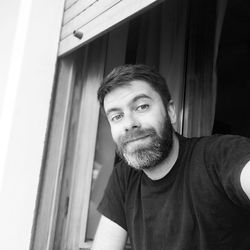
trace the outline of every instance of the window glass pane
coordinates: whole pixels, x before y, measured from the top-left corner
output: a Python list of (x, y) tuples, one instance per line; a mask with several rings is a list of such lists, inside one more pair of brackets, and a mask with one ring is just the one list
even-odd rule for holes
[(92, 175), (92, 179), (90, 199), (88, 215), (88, 219), (86, 236), (86, 240), (93, 240), (98, 224), (100, 218), (100, 214), (97, 210), (97, 206), (101, 200), (106, 186), (110, 175), (113, 168), (115, 155), (115, 148), (112, 139), (108, 122), (102, 110), (100, 113), (98, 130), (97, 137), (94, 163)]

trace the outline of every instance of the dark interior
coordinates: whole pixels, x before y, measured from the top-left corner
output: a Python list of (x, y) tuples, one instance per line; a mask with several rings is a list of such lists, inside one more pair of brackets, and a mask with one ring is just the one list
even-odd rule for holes
[(218, 53), (217, 68), (218, 85), (217, 86), (217, 96), (215, 120), (214, 124), (213, 133), (230, 134), (237, 134), (250, 137), (250, 0), (229, 0), (225, 15), (224, 22), (221, 35), (221, 39)]

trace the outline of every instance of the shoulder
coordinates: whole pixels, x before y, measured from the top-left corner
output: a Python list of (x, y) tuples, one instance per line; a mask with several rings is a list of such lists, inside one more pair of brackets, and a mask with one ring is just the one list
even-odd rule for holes
[(200, 144), (205, 146), (204, 147), (208, 153), (215, 153), (238, 152), (250, 152), (250, 139), (248, 138), (236, 135), (223, 135), (217, 134), (210, 136), (206, 137), (202, 137), (200, 140)]
[(235, 162), (244, 160), (249, 159), (250, 155), (250, 139), (248, 138), (236, 135), (223, 135), (215, 134), (217, 135), (208, 136), (193, 138), (187, 138), (180, 136), (180, 142), (182, 149), (185, 153), (190, 155), (192, 159), (195, 157), (196, 161), (201, 160), (205, 163), (218, 163), (224, 162), (224, 164), (226, 159), (227, 160)]
[(212, 136), (202, 137), (198, 140), (196, 150), (196, 158), (198, 154), (200, 154), (205, 163), (208, 168), (213, 168), (217, 171), (222, 171), (224, 176), (228, 173), (229, 169), (238, 173), (242, 168), (250, 159), (250, 139), (248, 138), (236, 135), (221, 135), (217, 134)]
[(237, 148), (238, 146), (241, 147), (245, 146), (248, 147), (250, 146), (250, 138), (242, 137), (244, 136), (232, 135), (227, 135), (215, 134), (215, 135), (199, 137), (188, 138), (182, 137), (181, 140), (185, 141), (186, 146), (191, 146), (193, 145), (197, 147), (197, 148), (209, 150), (214, 150), (219, 148), (224, 149), (228, 148), (233, 147)]

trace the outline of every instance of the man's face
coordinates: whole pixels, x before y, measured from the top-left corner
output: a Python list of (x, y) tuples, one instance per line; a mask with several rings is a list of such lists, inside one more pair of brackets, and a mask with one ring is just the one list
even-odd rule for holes
[(172, 136), (173, 130), (172, 125), (174, 108), (170, 105), (166, 111), (160, 96), (146, 81), (136, 80), (127, 85), (116, 88), (106, 95), (104, 101), (104, 109), (111, 127), (111, 131), (114, 142), (116, 143), (117, 151), (122, 158), (131, 166), (137, 169), (145, 169), (154, 167), (167, 157), (172, 147)]

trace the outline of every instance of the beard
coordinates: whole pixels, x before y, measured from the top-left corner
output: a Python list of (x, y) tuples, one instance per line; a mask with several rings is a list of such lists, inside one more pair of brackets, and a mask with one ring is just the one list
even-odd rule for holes
[[(165, 120), (161, 138), (154, 128), (142, 129), (136, 129), (133, 131), (126, 132), (128, 133), (123, 136), (121, 136), (118, 140), (116, 144), (116, 150), (119, 156), (130, 166), (138, 170), (149, 169), (154, 167), (160, 163), (168, 157), (173, 145), (173, 127), (168, 116)], [(133, 140), (140, 138), (145, 137), (150, 137), (150, 143), (140, 144), (136, 146), (131, 149), (128, 144)]]

